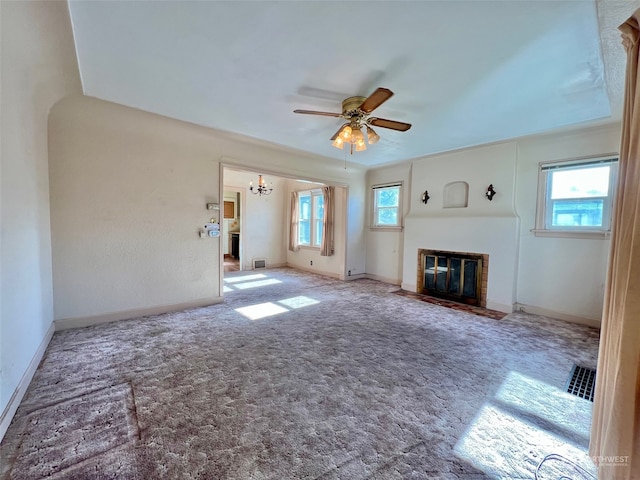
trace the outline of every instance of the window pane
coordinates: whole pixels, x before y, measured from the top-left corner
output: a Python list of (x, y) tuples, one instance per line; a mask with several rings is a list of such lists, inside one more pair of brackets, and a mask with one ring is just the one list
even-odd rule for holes
[(391, 187), (387, 188), (376, 189), (376, 205), (379, 207), (397, 207), (399, 204), (399, 187)]
[(400, 199), (401, 186), (390, 186), (392, 187), (373, 188), (373, 226), (386, 227), (395, 227), (400, 226), (401, 220), (400, 203)]
[(377, 212), (377, 225), (398, 225), (398, 210), (396, 206), (391, 208), (379, 208)]
[(322, 243), (323, 227), (323, 221), (321, 220), (316, 220), (315, 226), (314, 239), (314, 245), (319, 247)]
[(298, 229), (299, 233), (299, 237), (298, 242), (299, 244), (308, 245), (310, 244), (310, 220), (300, 220)]
[(603, 217), (604, 199), (584, 199), (582, 200), (552, 200), (552, 226), (557, 227), (603, 227)]
[(610, 165), (599, 167), (590, 167), (551, 171), (551, 199), (577, 198), (600, 197), (608, 197)]
[(299, 208), (300, 220), (309, 220), (311, 217), (311, 195), (304, 195), (299, 197)]
[(544, 196), (539, 195), (537, 203), (536, 229), (533, 233), (537, 236), (556, 236), (556, 232), (562, 232), (557, 235), (571, 237), (572, 233), (583, 238), (598, 237), (610, 229), (612, 200), (617, 169), (617, 157), (598, 159), (584, 159), (584, 163), (574, 159), (566, 164), (559, 163), (551, 165), (540, 164), (539, 177), (540, 186), (546, 186)]
[(320, 246), (322, 242), (322, 232), (324, 220), (324, 197), (321, 195), (313, 195), (313, 206), (314, 210), (313, 214), (314, 226), (314, 230), (313, 234), (314, 238), (313, 245), (316, 246)]
[(324, 216), (324, 197), (319, 195), (315, 196), (314, 195), (315, 205), (315, 216), (316, 220), (323, 220)]

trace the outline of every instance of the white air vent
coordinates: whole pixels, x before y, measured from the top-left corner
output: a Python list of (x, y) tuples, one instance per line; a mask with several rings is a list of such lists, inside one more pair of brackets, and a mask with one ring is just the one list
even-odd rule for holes
[(265, 269), (266, 267), (266, 259), (253, 259), (253, 268), (254, 270), (259, 269)]

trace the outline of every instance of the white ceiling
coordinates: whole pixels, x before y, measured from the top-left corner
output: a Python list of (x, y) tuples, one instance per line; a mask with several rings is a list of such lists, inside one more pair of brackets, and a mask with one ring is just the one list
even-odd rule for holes
[(616, 29), (640, 4), (634, 0), (600, 0), (597, 7), (592, 0), (412, 1), (356, 2), (342, 1), (194, 1), (70, 1), (70, 8), (82, 81), (85, 94), (170, 117), (342, 160), (345, 153), (332, 147), (329, 139), (342, 122), (337, 118), (292, 114), (294, 108), (339, 112), (342, 98), (355, 95), (366, 96), (379, 86), (390, 88), (396, 95), (374, 112), (376, 116), (414, 124), (406, 133), (379, 128), (380, 142), (348, 159), (371, 166), (464, 147), (508, 139), (587, 122), (615, 121), (619, 116), (624, 51), (612, 40)]

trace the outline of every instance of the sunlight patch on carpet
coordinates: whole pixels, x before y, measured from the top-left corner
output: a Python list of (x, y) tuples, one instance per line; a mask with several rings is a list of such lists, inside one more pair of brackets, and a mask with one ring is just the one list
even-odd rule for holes
[(264, 280), (259, 280), (247, 282), (233, 284), (233, 287), (237, 289), (242, 290), (261, 287), (269, 285), (279, 284), (281, 281), (274, 279), (262, 279)]
[(283, 313), (290, 311), (290, 309), (297, 309), (321, 303), (319, 301), (305, 296), (297, 296), (277, 301), (278, 304), (281, 304), (285, 306), (278, 305), (272, 302), (269, 302), (238, 308), (234, 310), (252, 321)]
[(249, 274), (251, 275), (236, 276), (224, 279), (225, 284), (226, 283), (234, 283), (250, 281), (267, 278), (268, 277), (264, 274)]
[(251, 320), (256, 320), (279, 314), (284, 313), (289, 311), (289, 310), (281, 306), (275, 304), (271, 302), (263, 303), (235, 309), (235, 311), (239, 313), (247, 318)]
[(564, 431), (572, 432), (588, 441), (590, 434), (590, 429), (592, 405), (584, 401), (578, 401), (563, 390), (538, 380), (528, 377), (517, 372), (511, 371), (495, 395), (496, 399), (519, 410), (524, 413), (533, 415), (557, 426)]
[[(532, 478), (539, 463), (549, 454), (558, 454), (571, 460), (587, 471), (596, 471), (588, 456), (588, 446), (591, 404), (577, 398), (554, 386), (512, 371), (507, 376), (493, 398), (484, 404), (454, 448), (457, 455), (475, 467), (496, 478)], [(576, 472), (563, 469), (568, 467), (558, 461), (548, 473), (551, 478), (559, 478)]]
[(39, 478), (56, 474), (84, 461), (98, 456), (139, 438), (139, 431), (132, 389), (130, 383), (124, 383), (65, 400), (36, 410), (29, 414), (26, 430), (23, 435), (18, 458), (13, 468), (28, 478)]
[(306, 296), (296, 296), (298, 297), (293, 297), (276, 302), (290, 308), (296, 309), (321, 303), (317, 300), (313, 299)]
[(594, 469), (585, 450), (571, 443), (493, 405), (485, 405), (478, 414), (464, 436), (455, 446), (455, 451), (459, 457), (467, 461), (472, 465), (490, 475), (499, 478), (533, 478), (533, 474), (538, 464), (547, 454), (554, 453), (564, 456), (589, 471)]

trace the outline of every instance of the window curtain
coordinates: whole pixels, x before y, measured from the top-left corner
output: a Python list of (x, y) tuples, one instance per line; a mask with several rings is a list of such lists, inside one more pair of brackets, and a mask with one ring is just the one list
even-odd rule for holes
[(298, 239), (299, 211), (298, 192), (291, 192), (290, 218), (289, 239), (289, 250), (295, 252), (299, 250)]
[(598, 479), (603, 480), (630, 480), (640, 478), (640, 91), (639, 72), (640, 8), (620, 28), (627, 57), (627, 65), (618, 180), (614, 210), (611, 250), (602, 321), (591, 434), (590, 454), (598, 466)]
[(331, 186), (324, 186), (322, 189), (324, 204), (323, 231), (320, 256), (332, 256), (334, 253), (334, 227), (335, 205), (335, 187)]

